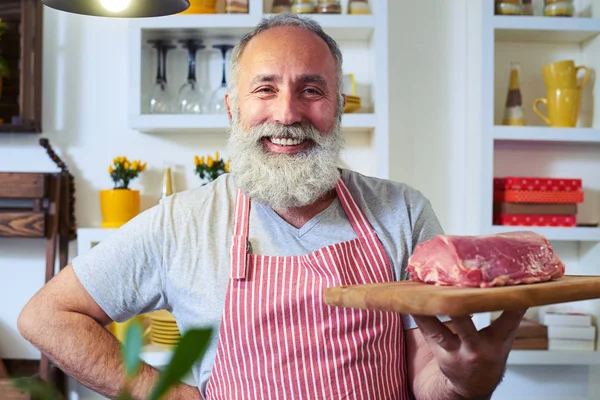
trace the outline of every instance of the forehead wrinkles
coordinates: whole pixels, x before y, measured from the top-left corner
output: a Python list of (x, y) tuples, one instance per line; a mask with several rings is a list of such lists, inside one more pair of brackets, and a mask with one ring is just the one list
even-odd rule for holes
[(249, 41), (239, 60), (240, 72), (248, 77), (248, 75), (268, 74), (270, 71), (261, 71), (261, 67), (265, 68), (282, 69), (289, 67), (296, 69), (306, 69), (301, 74), (310, 74), (319, 73), (335, 81), (336, 71), (336, 65), (335, 60), (326, 43), (316, 34), (294, 27), (276, 27), (261, 33)]

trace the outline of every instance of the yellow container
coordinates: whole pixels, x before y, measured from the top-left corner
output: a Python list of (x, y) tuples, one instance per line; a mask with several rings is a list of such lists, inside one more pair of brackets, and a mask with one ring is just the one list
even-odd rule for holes
[(190, 0), (190, 7), (186, 10), (179, 14), (212, 14), (216, 13), (216, 6), (217, 0)]
[[(542, 68), (542, 74), (547, 89), (563, 88), (566, 89), (579, 89), (585, 85), (589, 80), (591, 73), (590, 69), (585, 66), (577, 66), (573, 60), (564, 60), (544, 65)], [(585, 71), (585, 75), (580, 83), (578, 83), (578, 72), (583, 69)]]
[[(548, 125), (552, 127), (575, 127), (579, 116), (581, 96), (581, 91), (578, 89), (547, 89), (547, 98), (536, 98), (533, 104), (534, 112)], [(548, 116), (544, 115), (539, 109), (539, 103), (545, 104), (548, 112)]]
[(102, 228), (118, 228), (140, 213), (140, 194), (138, 190), (124, 189), (114, 189), (110, 190), (100, 190), (100, 201), (103, 220), (101, 224)]

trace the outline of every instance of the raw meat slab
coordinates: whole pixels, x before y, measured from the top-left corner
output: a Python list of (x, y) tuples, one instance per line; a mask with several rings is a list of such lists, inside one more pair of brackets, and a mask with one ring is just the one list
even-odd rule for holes
[(516, 310), (536, 306), (600, 298), (600, 276), (566, 275), (555, 280), (545, 282), (510, 286), (483, 288), (475, 288), (434, 285), (410, 281), (405, 281), (334, 287), (325, 290), (324, 299), (327, 305), (365, 309), (388, 311), (418, 315), (463, 316), (475, 313), (506, 310)]

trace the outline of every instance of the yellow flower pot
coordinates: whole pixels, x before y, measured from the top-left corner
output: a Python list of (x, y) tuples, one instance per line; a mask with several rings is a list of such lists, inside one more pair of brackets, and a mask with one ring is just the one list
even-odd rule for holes
[(124, 189), (113, 189), (111, 190), (100, 190), (100, 197), (101, 209), (103, 220), (100, 227), (107, 228), (118, 228), (137, 215), (140, 211), (140, 193), (138, 190)]

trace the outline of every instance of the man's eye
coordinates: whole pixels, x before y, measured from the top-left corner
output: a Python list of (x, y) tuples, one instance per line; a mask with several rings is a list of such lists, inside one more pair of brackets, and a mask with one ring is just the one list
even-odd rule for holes
[(268, 87), (261, 87), (263, 88), (259, 88), (256, 92), (268, 93), (272, 92), (272, 89)]
[(304, 90), (306, 94), (307, 93), (313, 95), (318, 95), (322, 94), (317, 90), (312, 88), (308, 88)]

